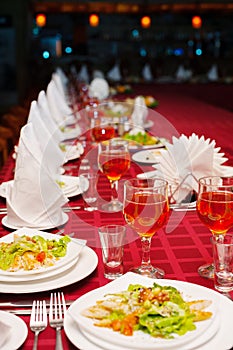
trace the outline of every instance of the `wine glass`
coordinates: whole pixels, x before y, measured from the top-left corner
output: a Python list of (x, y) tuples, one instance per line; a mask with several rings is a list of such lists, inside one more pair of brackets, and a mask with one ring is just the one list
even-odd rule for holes
[[(217, 240), (221, 240), (226, 233), (233, 225), (233, 177), (208, 176), (199, 179), (198, 185), (197, 208), (197, 213), (200, 219), (205, 226), (212, 232), (213, 238)], [(203, 277), (209, 278), (213, 278), (214, 268), (213, 264), (206, 264), (198, 268), (199, 275)]]
[(142, 179), (135, 178), (126, 181), (124, 184), (124, 191), (123, 212), (126, 223), (134, 229), (141, 238), (142, 250), (142, 257), (141, 266), (132, 269), (131, 271), (154, 278), (162, 278), (164, 275), (164, 271), (159, 268), (152, 266), (150, 258), (150, 250), (152, 238), (156, 232), (166, 224), (169, 214), (168, 191), (168, 182), (160, 178)]
[(94, 105), (96, 106), (88, 106), (88, 108), (86, 108), (87, 119), (89, 119), (90, 123), (90, 134), (92, 141), (98, 143), (115, 137), (115, 129), (114, 124), (112, 118), (108, 118), (104, 113), (100, 106), (98, 105)]
[(114, 138), (107, 141), (101, 142), (98, 145), (98, 164), (101, 171), (108, 179), (110, 181), (112, 193), (110, 202), (104, 204), (102, 207), (105, 211), (112, 212), (117, 212), (122, 210), (123, 204), (113, 194), (118, 192), (118, 181), (128, 170), (130, 166), (130, 155), (127, 141), (119, 138)]

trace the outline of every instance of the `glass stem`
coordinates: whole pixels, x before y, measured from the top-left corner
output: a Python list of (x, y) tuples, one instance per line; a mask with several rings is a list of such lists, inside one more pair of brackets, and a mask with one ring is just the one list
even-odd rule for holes
[(151, 266), (150, 252), (151, 244), (151, 237), (143, 237), (141, 238), (142, 250), (142, 257), (141, 266), (146, 268)]
[(111, 201), (117, 201), (118, 199), (118, 194), (117, 196), (118, 190), (118, 183), (117, 179), (116, 181), (111, 181), (110, 179), (111, 191)]

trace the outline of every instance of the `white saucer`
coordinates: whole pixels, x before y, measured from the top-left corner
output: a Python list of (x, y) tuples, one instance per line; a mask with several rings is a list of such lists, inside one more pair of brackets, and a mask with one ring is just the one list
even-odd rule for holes
[[(35, 226), (37, 227), (31, 227), (27, 225), (28, 228), (34, 228), (38, 230), (47, 230), (62, 226), (63, 225), (68, 221), (69, 217), (66, 213), (63, 213), (63, 221), (57, 225), (45, 226), (41, 227)], [(16, 230), (21, 228), (23, 226), (16, 226), (8, 223), (7, 219), (7, 215), (2, 218), (2, 224), (6, 227), (10, 229)]]
[(151, 165), (159, 162), (159, 159), (161, 155), (159, 149), (155, 149), (150, 149), (144, 150), (137, 152), (132, 155), (132, 160), (138, 163), (150, 164)]

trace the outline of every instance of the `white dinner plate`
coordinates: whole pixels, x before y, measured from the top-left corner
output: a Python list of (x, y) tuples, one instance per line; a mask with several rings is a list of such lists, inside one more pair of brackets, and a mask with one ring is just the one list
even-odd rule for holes
[(9, 335), (5, 341), (1, 346), (1, 350), (14, 350), (19, 348), (23, 344), (27, 337), (28, 333), (28, 329), (26, 324), (22, 319), (17, 316), (5, 311), (0, 311), (0, 317), (1, 321), (9, 325), (11, 328)]
[(82, 155), (84, 151), (83, 147), (81, 143), (74, 144), (68, 145), (70, 144), (61, 143), (62, 148), (61, 148), (64, 153), (65, 157), (65, 162), (67, 162), (71, 160), (77, 159)]
[(87, 189), (89, 184), (88, 179), (84, 179), (83, 181), (85, 181), (84, 185), (81, 187), (84, 189), (81, 189), (80, 183), (80, 179), (78, 176), (62, 175), (61, 175), (58, 180), (62, 182), (62, 184), (61, 188), (65, 196), (70, 197), (72, 197), (80, 194), (84, 191)]
[(63, 129), (62, 128), (63, 141), (74, 139), (76, 139), (79, 135), (80, 137), (81, 131), (81, 130), (79, 126), (71, 127), (68, 126)]
[(1, 282), (11, 282), (15, 283), (27, 281), (31, 280), (33, 277), (33, 281), (43, 279), (47, 279), (53, 277), (62, 273), (67, 270), (69, 270), (72, 266), (76, 264), (79, 258), (78, 256), (77, 258), (72, 261), (66, 265), (63, 266), (54, 270), (45, 272), (43, 274), (23, 275), (12, 276), (4, 275), (1, 274), (0, 276)]
[(200, 337), (208, 332), (208, 337), (205, 337), (204, 342), (213, 337), (216, 332), (218, 327), (216, 318), (219, 318), (219, 294), (211, 290), (201, 286), (185, 282), (170, 280), (160, 280), (156, 283), (163, 285), (170, 285), (177, 288), (182, 293), (185, 300), (203, 300), (203, 299), (212, 301), (212, 304), (208, 307), (208, 311), (211, 311), (213, 315), (210, 319), (196, 323), (196, 330), (188, 332), (182, 336), (178, 336), (173, 339), (162, 339), (151, 337), (150, 335), (140, 331), (135, 331), (133, 336), (127, 337), (110, 329), (101, 327), (96, 327), (93, 320), (82, 315), (83, 310), (95, 304), (97, 300), (102, 300), (107, 293), (114, 293), (126, 290), (129, 284), (141, 284), (147, 286), (153, 286), (153, 280), (144, 276), (143, 276), (129, 272), (116, 280), (102, 287), (85, 294), (75, 301), (69, 309), (69, 313), (71, 316), (77, 323), (81, 331), (84, 331), (86, 335), (90, 334), (90, 338), (97, 337), (107, 343), (111, 346), (113, 344), (119, 347), (136, 350), (137, 349), (151, 350), (180, 349), (183, 347), (187, 349), (193, 341)]
[[(59, 227), (63, 225), (69, 220), (69, 216), (65, 213), (62, 213), (62, 221), (58, 224), (55, 225), (51, 223), (51, 225), (47, 226), (36, 227), (37, 230), (47, 230)], [(19, 227), (8, 222), (8, 220), (7, 215), (2, 218), (2, 224), (6, 227), (10, 229), (17, 230), (23, 227)], [(33, 227), (28, 227), (34, 229), (36, 229)]]
[(95, 252), (89, 247), (85, 246), (82, 250), (79, 256), (77, 263), (67, 270), (61, 273), (51, 277), (37, 280), (24, 281), (15, 283), (16, 282), (6, 282), (0, 281), (0, 293), (12, 293), (16, 294), (20, 293), (24, 294), (31, 293), (47, 291), (67, 286), (77, 282), (83, 279), (89, 275), (94, 271), (96, 267), (98, 262), (98, 258)]
[[(149, 149), (140, 151), (133, 154), (132, 156), (132, 160), (138, 163), (150, 164), (151, 165), (159, 162), (159, 158), (161, 157), (161, 153), (160, 153), (159, 149), (155, 148), (151, 149)], [(161, 146), (160, 147), (161, 149)]]
[[(83, 244), (79, 244), (71, 240), (67, 246), (67, 252), (65, 256), (61, 258), (52, 266), (39, 268), (40, 269), (31, 270), (27, 271), (23, 270), (15, 271), (16, 272), (5, 271), (0, 269), (0, 276), (2, 275), (14, 277), (15, 276), (31, 276), (33, 279), (33, 275), (37, 274), (41, 274), (61, 268), (67, 265), (74, 260), (78, 260), (77, 259), (80, 253), (83, 248)], [(0, 243), (9, 243), (14, 241), (14, 236), (16, 235), (21, 236), (25, 235), (31, 237), (37, 235), (42, 237), (47, 240), (55, 240), (57, 241), (63, 237), (60, 235), (39, 231), (35, 229), (26, 228), (22, 228), (9, 234), (4, 236), (5, 237), (0, 238)]]
[[(216, 317), (213, 322), (213, 323), (212, 327), (206, 330), (206, 332), (195, 340), (188, 344), (184, 344), (184, 346), (180, 345), (179, 344), (178, 349), (175, 347), (171, 349), (182, 350), (190, 350), (195, 349), (200, 345), (206, 342), (206, 339), (209, 339), (214, 336), (219, 329), (220, 325), (220, 321), (219, 317)], [(103, 340), (84, 331), (79, 328), (79, 332), (81, 332), (83, 336), (93, 344), (97, 344), (99, 350), (100, 347), (102, 349), (109, 350), (109, 343)], [(111, 344), (111, 350), (122, 350), (122, 346), (114, 345), (116, 344)], [(163, 344), (161, 350), (164, 350)]]
[[(61, 176), (57, 178), (58, 184), (60, 180), (63, 184), (63, 186), (60, 186), (61, 189), (66, 197), (72, 197), (78, 195), (82, 193), (80, 186), (80, 182), (79, 177), (75, 176), (65, 175), (59, 175)], [(4, 197), (5, 199), (6, 195), (6, 192), (7, 186), (11, 184), (15, 180), (9, 180), (11, 181), (3, 182), (0, 186), (0, 196)], [(87, 188), (88, 186), (88, 179), (87, 181)]]

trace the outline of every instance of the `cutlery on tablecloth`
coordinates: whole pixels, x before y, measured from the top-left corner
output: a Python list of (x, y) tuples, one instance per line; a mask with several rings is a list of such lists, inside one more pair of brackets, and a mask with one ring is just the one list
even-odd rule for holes
[(61, 292), (56, 293), (51, 293), (50, 303), (49, 318), (49, 323), (51, 327), (56, 329), (56, 343), (55, 350), (63, 350), (63, 348), (61, 336), (61, 330), (63, 326), (64, 318), (64, 316), (66, 312), (66, 305), (64, 296), (65, 295)]
[[(6, 307), (10, 308), (9, 307), (15, 308), (22, 307), (32, 307), (33, 303), (31, 300), (20, 300), (18, 301), (0, 302), (0, 308)], [(66, 306), (70, 306), (74, 301), (75, 300), (66, 300)], [(49, 301), (45, 301), (47, 307), (51, 306)]]
[[(69, 212), (73, 210), (80, 210), (81, 208), (81, 206), (69, 206), (67, 207), (63, 207), (63, 211), (65, 212)], [(1, 208), (0, 209), (0, 214), (6, 214), (7, 212), (7, 208), (5, 207)]]
[(46, 305), (45, 301), (40, 301), (38, 300), (33, 302), (30, 321), (30, 329), (34, 332), (35, 332), (33, 348), (33, 350), (36, 350), (37, 348), (38, 340), (38, 336), (40, 332), (44, 330), (47, 326), (48, 322), (47, 318)]

